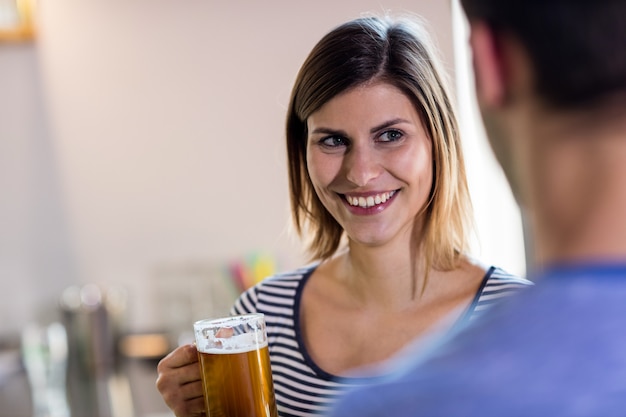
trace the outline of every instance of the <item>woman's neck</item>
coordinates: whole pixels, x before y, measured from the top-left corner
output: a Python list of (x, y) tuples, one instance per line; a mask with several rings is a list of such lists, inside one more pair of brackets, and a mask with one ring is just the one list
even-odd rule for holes
[(422, 261), (423, 257), (419, 255), (419, 249), (404, 245), (398, 248), (390, 245), (375, 247), (367, 247), (351, 244), (348, 249), (340, 258), (340, 271), (339, 275), (351, 289), (356, 301), (369, 305), (377, 305), (383, 308), (402, 308), (415, 302), (420, 295), (424, 283), (425, 273)]

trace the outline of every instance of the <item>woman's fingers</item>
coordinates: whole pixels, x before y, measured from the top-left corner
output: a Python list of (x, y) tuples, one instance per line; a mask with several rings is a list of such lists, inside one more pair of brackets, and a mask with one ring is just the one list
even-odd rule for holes
[(205, 412), (205, 403), (203, 394), (201, 381), (195, 381), (181, 386), (177, 393), (170, 403), (166, 402), (175, 414), (177, 417), (183, 417), (202, 416)]
[(184, 345), (177, 348), (160, 361), (158, 367), (165, 366), (171, 368), (175, 368), (187, 365), (198, 361), (197, 350), (195, 345), (187, 344), (189, 345)]
[(168, 407), (179, 417), (194, 417), (204, 415), (205, 407), (203, 396), (202, 386), (196, 348), (192, 345), (185, 345), (176, 349), (160, 361), (157, 367), (158, 376), (156, 382), (156, 386)]

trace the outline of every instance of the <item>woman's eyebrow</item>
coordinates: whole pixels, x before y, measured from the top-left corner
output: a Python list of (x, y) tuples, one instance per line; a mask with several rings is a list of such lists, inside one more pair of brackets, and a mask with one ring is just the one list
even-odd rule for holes
[[(374, 133), (394, 125), (402, 123), (409, 123), (409, 121), (405, 119), (401, 118), (396, 118), (384, 122), (370, 129), (370, 133)], [(318, 127), (311, 131), (312, 134), (320, 134), (341, 135), (345, 136), (347, 134), (343, 130), (337, 129), (333, 129), (325, 127)]]
[(401, 118), (397, 118), (390, 120), (383, 123), (370, 129), (370, 133), (374, 133), (384, 129), (397, 124), (404, 123), (409, 123), (409, 121), (405, 119)]
[(346, 135), (344, 131), (340, 130), (323, 127), (320, 127), (315, 129), (310, 133), (315, 134), (322, 134), (337, 135), (341, 135), (345, 136)]

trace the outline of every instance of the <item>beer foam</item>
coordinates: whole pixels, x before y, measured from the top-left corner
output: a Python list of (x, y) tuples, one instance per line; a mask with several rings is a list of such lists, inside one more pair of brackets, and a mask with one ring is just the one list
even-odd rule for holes
[(222, 354), (243, 353), (262, 348), (267, 346), (267, 340), (263, 338), (263, 334), (260, 334), (254, 333), (247, 333), (225, 338), (204, 339), (203, 346), (198, 346), (198, 350), (205, 353)]

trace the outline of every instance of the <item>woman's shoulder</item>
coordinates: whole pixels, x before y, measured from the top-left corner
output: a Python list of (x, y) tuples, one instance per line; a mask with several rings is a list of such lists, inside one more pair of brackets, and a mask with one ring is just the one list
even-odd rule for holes
[(312, 263), (292, 270), (279, 272), (264, 279), (251, 288), (256, 288), (257, 291), (268, 287), (284, 286), (282, 287), (290, 287), (294, 285), (298, 285), (303, 279), (307, 279), (313, 272), (318, 265), (318, 263)]
[(493, 264), (483, 262), (482, 260), (469, 256), (465, 256), (463, 259), (464, 265), (469, 266), (468, 270), (472, 270), (482, 274), (482, 282), (481, 289), (488, 286), (501, 287), (518, 287), (522, 288), (534, 285), (533, 283), (520, 275), (512, 273), (503, 268)]
[(266, 298), (271, 297), (292, 299), (296, 297), (297, 292), (300, 291), (302, 282), (308, 278), (317, 266), (317, 262), (291, 270), (277, 273), (267, 277), (241, 293), (236, 301), (233, 311), (239, 314), (258, 311), (258, 307), (259, 299), (264, 297)]
[(518, 275), (509, 272), (497, 266), (490, 266), (487, 271), (485, 277), (485, 287), (490, 286), (490, 287), (507, 288), (524, 288), (533, 285), (532, 281)]
[(268, 306), (273, 308), (288, 305), (292, 305), (302, 288), (302, 285), (315, 269), (318, 264), (311, 264), (292, 270), (278, 273), (269, 276), (241, 293), (237, 299), (231, 311), (236, 314), (242, 314), (256, 312), (264, 312)]
[(528, 288), (533, 286), (532, 282), (518, 275), (509, 272), (499, 267), (493, 266), (489, 266), (486, 270), (482, 284), (469, 311), (470, 321), (482, 315), (484, 312), (505, 299), (521, 292)]
[(497, 302), (499, 300), (515, 294), (534, 285), (532, 282), (518, 275), (508, 272), (500, 267), (490, 266), (485, 274), (481, 288), (477, 295), (477, 307), (485, 307)]

